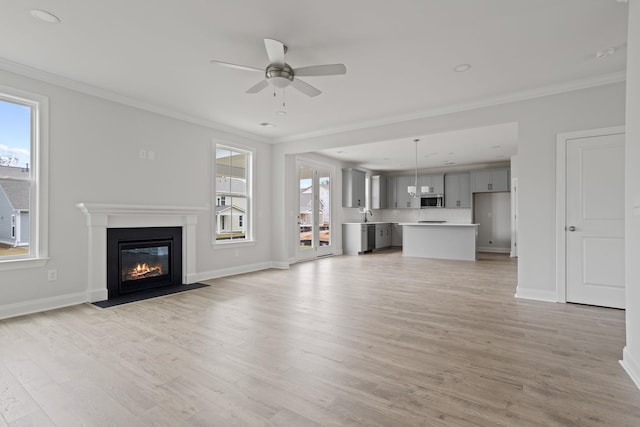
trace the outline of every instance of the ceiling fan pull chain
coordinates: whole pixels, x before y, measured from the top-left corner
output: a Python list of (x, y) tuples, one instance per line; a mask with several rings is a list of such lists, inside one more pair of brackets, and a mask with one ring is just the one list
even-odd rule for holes
[(285, 95), (286, 91), (285, 93), (285, 88), (283, 88), (283, 101), (282, 106), (285, 107), (286, 107), (286, 99)]

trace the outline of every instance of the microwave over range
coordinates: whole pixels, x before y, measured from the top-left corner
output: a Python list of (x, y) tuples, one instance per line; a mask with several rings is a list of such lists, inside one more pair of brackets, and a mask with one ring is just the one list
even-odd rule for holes
[(444, 207), (444, 195), (440, 194), (430, 194), (421, 196), (421, 208), (437, 208)]

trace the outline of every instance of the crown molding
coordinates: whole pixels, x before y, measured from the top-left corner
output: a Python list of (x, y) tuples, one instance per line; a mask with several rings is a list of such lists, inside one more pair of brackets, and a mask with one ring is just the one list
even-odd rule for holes
[(422, 119), (527, 100), (610, 84), (626, 81), (626, 72), (623, 71), (529, 90), (516, 92), (472, 102), (457, 104), (381, 119), (358, 122), (353, 124), (291, 135), (279, 138), (267, 138), (210, 120), (155, 105), (127, 96), (39, 69), (0, 58), (0, 69), (9, 72), (69, 89), (185, 122), (205, 127), (255, 142), (274, 144), (292, 142), (381, 126)]
[(626, 72), (622, 71), (585, 79), (577, 80), (561, 84), (545, 86), (530, 90), (514, 92), (499, 96), (471, 102), (452, 105), (378, 120), (365, 121), (344, 126), (298, 134), (274, 139), (273, 143), (285, 143), (326, 136), (347, 132), (361, 130), (373, 127), (395, 124), (410, 121), (423, 119), (477, 109), (490, 107), (574, 91), (626, 81)]
[(157, 114), (185, 122), (205, 127), (256, 142), (267, 143), (274, 143), (271, 139), (262, 137), (252, 133), (243, 131), (239, 129), (206, 119), (155, 105), (130, 97), (85, 83), (64, 77), (60, 75), (0, 58), (0, 69), (9, 72), (58, 86), (75, 91)]

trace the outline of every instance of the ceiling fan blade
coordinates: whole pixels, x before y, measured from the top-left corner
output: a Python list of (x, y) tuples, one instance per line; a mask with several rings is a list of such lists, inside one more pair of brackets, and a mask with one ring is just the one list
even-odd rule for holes
[(231, 68), (244, 70), (249, 71), (255, 71), (264, 72), (264, 69), (261, 69), (249, 66), (235, 64), (221, 61), (214, 60), (210, 60), (210, 63), (219, 65)]
[(329, 64), (325, 65), (320, 65), (297, 68), (293, 70), (295, 76), (316, 76), (337, 75), (346, 74), (346, 66), (343, 64)]
[(246, 93), (252, 94), (257, 93), (266, 88), (269, 84), (269, 83), (266, 79), (261, 81), (247, 90)]
[(277, 40), (266, 38), (264, 40), (268, 58), (271, 64), (275, 64), (277, 65), (284, 66), (285, 62), (285, 47), (283, 43)]
[(321, 94), (322, 92), (316, 88), (309, 84), (301, 80), (294, 78), (295, 79), (291, 82), (291, 86), (310, 97), (314, 97)]

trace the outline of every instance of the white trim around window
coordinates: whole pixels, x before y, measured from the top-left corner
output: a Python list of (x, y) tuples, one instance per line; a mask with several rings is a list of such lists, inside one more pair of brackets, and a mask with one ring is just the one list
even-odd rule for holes
[(31, 161), (30, 167), (32, 172), (30, 188), (29, 243), (30, 249), (28, 254), (17, 256), (0, 258), (0, 271), (28, 268), (43, 267), (48, 260), (48, 156), (49, 115), (48, 97), (14, 88), (0, 85), (0, 100), (24, 105), (31, 108)]
[[(254, 245), (256, 232), (253, 213), (254, 209), (254, 187), (255, 149), (235, 144), (231, 145), (222, 142), (214, 141), (212, 152), (212, 197), (213, 205), (211, 222), (212, 226), (212, 243), (215, 248), (234, 247)], [(218, 188), (220, 175), (217, 169), (217, 150), (224, 150), (247, 155), (245, 175), (243, 183), (244, 189), (240, 190), (231, 188), (227, 189)], [(231, 224), (232, 229), (229, 234), (232, 234), (235, 226), (241, 227), (244, 237), (226, 239), (218, 238), (218, 218), (219, 200), (224, 200), (224, 204), (231, 210), (231, 214), (225, 222), (225, 226)], [(233, 209), (242, 209), (242, 225), (236, 224), (233, 219)], [(241, 206), (234, 206), (234, 196), (237, 201), (242, 201)], [(231, 168), (227, 177), (231, 180)]]

